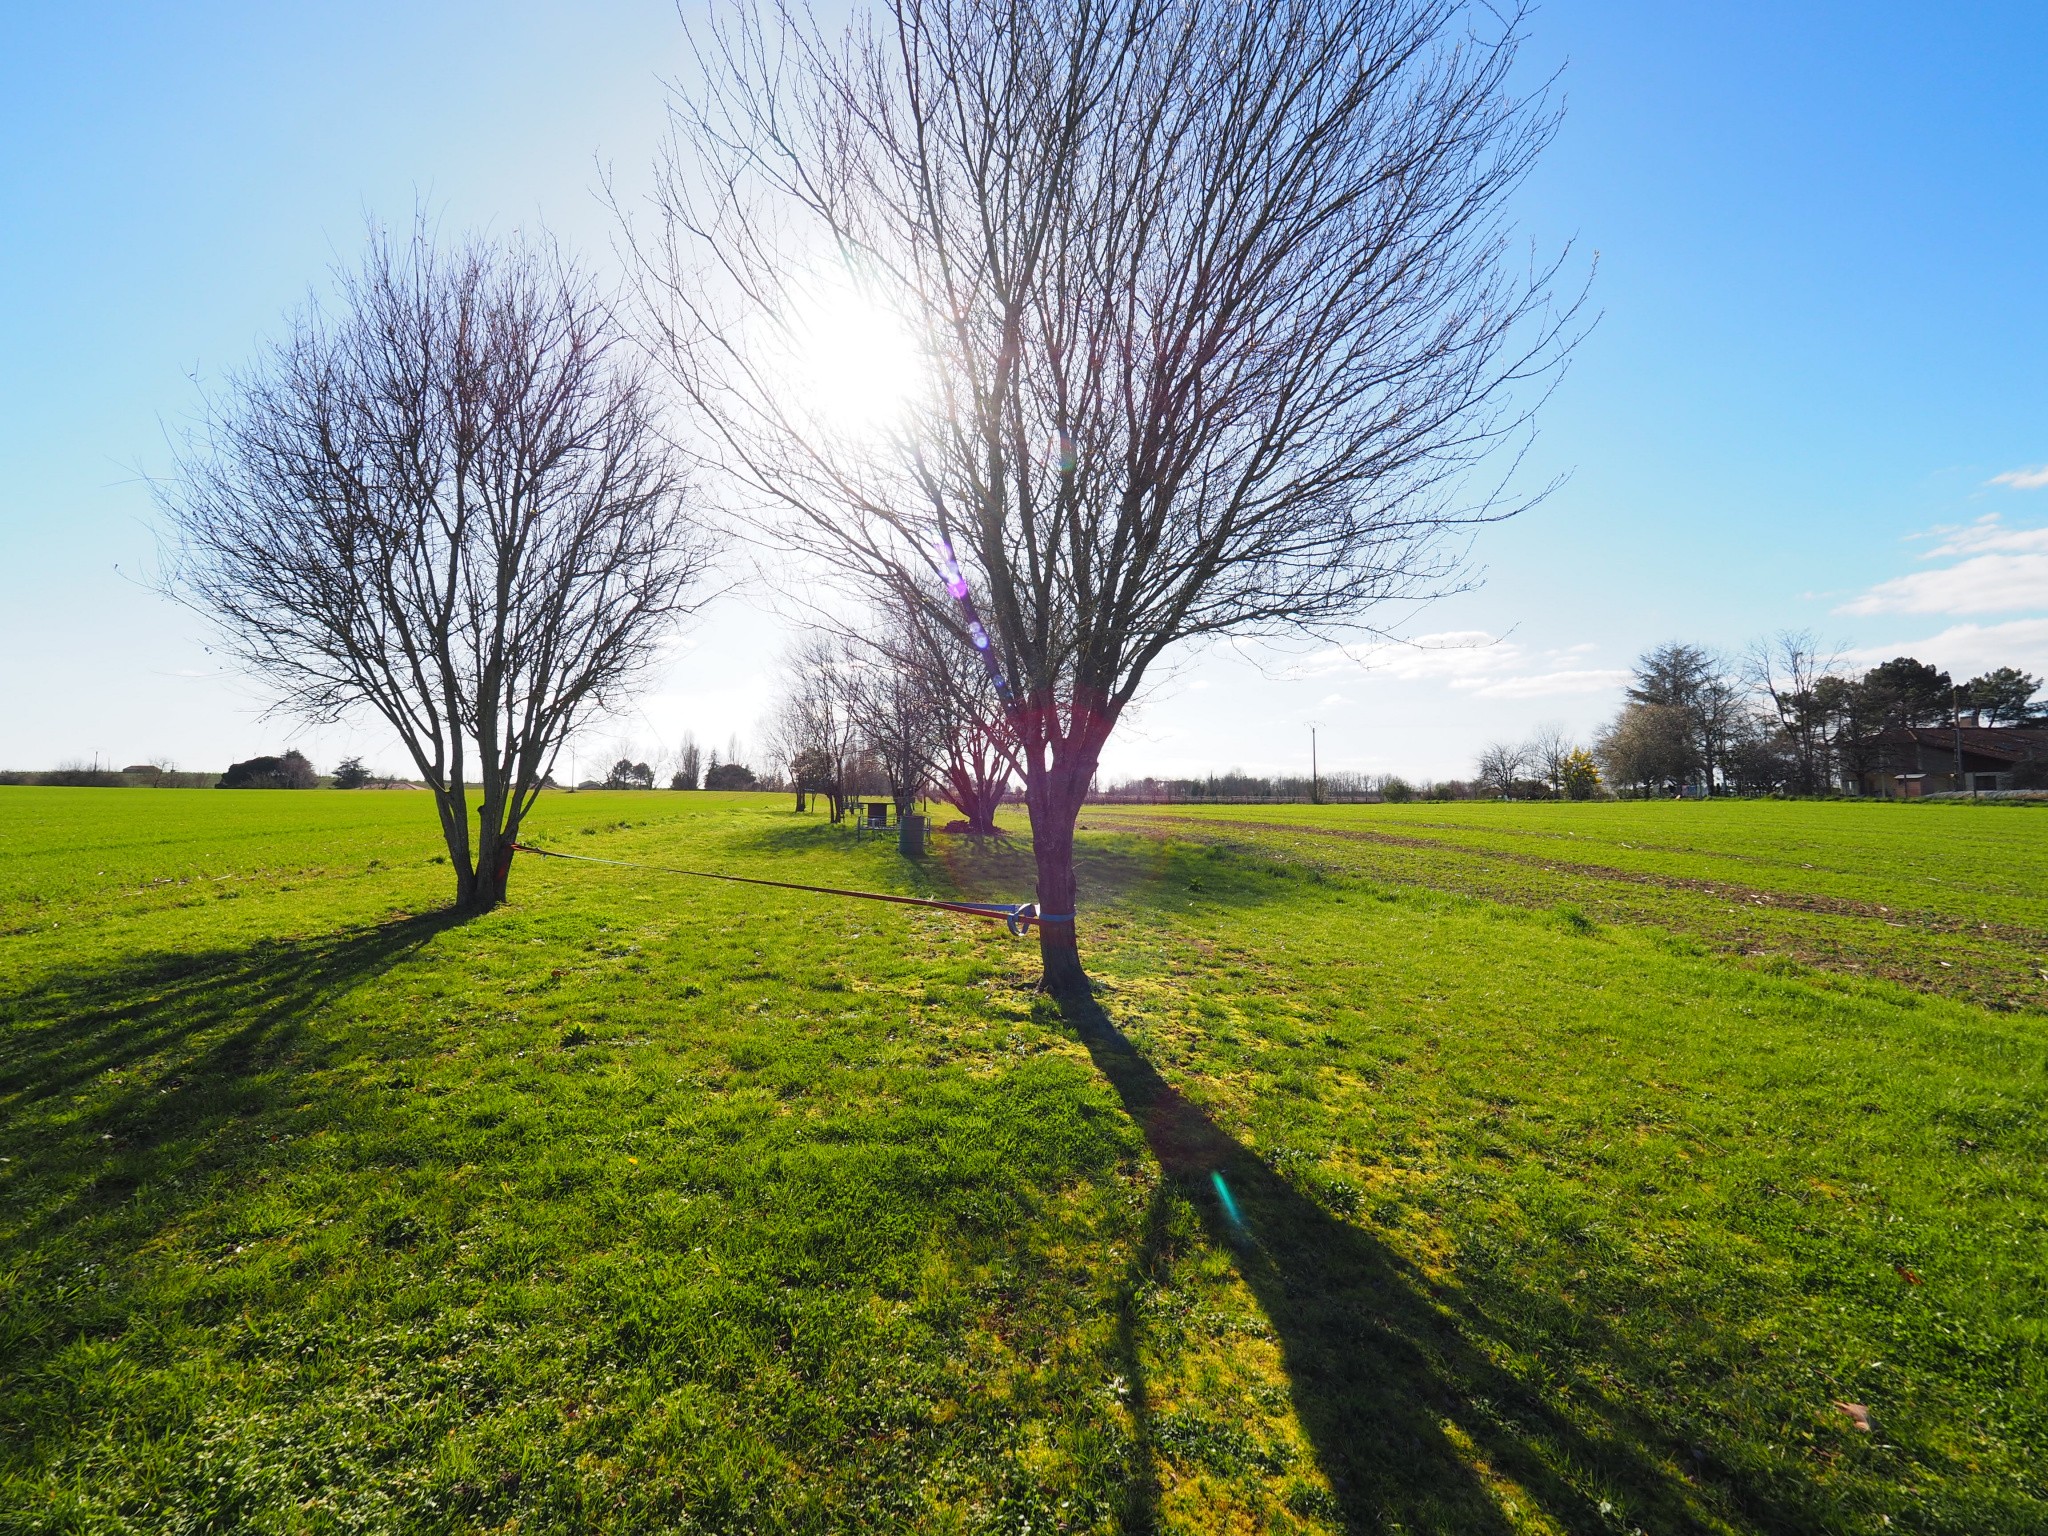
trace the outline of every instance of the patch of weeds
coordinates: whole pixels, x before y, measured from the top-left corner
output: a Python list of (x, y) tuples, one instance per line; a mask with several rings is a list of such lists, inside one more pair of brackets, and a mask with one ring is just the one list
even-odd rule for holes
[(409, 1250), (424, 1242), (429, 1235), (427, 1227), (410, 1211), (389, 1205), (378, 1205), (366, 1213), (369, 1235), (376, 1246), (389, 1250)]
[(1555, 914), (1567, 931), (1582, 936), (1590, 936), (1597, 933), (1599, 925), (1577, 905), (1566, 903), (1554, 908)]
[(1156, 1416), (1150, 1424), (1154, 1445), (1180, 1461), (1197, 1464), (1228, 1477), (1256, 1471), (1270, 1475), (1284, 1471), (1293, 1458), (1286, 1446), (1263, 1446), (1245, 1427), (1187, 1409), (1174, 1409)]
[(1343, 1518), (1342, 1504), (1333, 1491), (1324, 1486), (1308, 1483), (1295, 1483), (1285, 1495), (1285, 1506), (1293, 1513), (1304, 1518), (1337, 1521)]
[(1327, 1211), (1342, 1217), (1356, 1215), (1363, 1203), (1363, 1195), (1355, 1184), (1324, 1169), (1312, 1155), (1298, 1148), (1282, 1145), (1267, 1154), (1266, 1161), (1289, 1185)]

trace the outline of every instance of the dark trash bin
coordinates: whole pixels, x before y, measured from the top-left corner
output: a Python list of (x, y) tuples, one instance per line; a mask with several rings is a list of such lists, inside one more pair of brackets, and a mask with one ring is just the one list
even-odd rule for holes
[(899, 850), (902, 855), (921, 858), (925, 850), (925, 840), (928, 818), (919, 814), (912, 813), (901, 818), (899, 825)]

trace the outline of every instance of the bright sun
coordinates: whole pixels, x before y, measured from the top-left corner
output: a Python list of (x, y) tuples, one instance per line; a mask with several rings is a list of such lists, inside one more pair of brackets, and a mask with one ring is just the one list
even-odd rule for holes
[(787, 316), (786, 327), (794, 385), (802, 392), (801, 407), (828, 431), (856, 435), (885, 432), (899, 424), (920, 388), (924, 373), (913, 336), (893, 314), (864, 294), (844, 275), (811, 282), (796, 294)]

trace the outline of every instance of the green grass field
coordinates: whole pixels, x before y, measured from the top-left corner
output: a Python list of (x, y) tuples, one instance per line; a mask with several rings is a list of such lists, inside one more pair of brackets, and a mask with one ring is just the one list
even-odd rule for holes
[[(1067, 1016), (1033, 994), (1034, 948), (958, 918), (588, 865), (522, 860), (510, 908), (460, 927), (436, 915), (452, 885), (423, 795), (5, 788), (0, 815), (0, 1531), (2037, 1532), (2048, 1528), (2048, 813), (2008, 807), (1729, 804), (1091, 809), (1084, 818), (1084, 947), (1102, 987)], [(942, 840), (921, 867), (762, 796), (588, 793), (544, 799), (532, 835), (556, 850), (892, 890), (1027, 899), (1029, 855)]]

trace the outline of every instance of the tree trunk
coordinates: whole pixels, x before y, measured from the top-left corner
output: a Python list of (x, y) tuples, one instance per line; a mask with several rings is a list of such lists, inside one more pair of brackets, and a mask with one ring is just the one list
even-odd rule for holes
[[(1024, 751), (1025, 793), (1032, 832), (1036, 869), (1042, 975), (1039, 989), (1058, 998), (1080, 998), (1089, 995), (1088, 979), (1079, 957), (1077, 933), (1077, 883), (1074, 858), (1075, 829), (1103, 747), (1121, 711), (1098, 692), (1079, 688), (1065, 713), (1072, 725), (1064, 737), (1047, 736)], [(1055, 699), (1042, 695), (1025, 717), (1051, 722), (1062, 714)]]
[(1077, 886), (1074, 863), (1074, 830), (1079, 808), (1078, 801), (1070, 804), (1056, 792), (1032, 797), (1030, 806), (1040, 923), (1039, 934), (1042, 967), (1041, 990), (1056, 997), (1086, 997), (1089, 982), (1078, 953), (1076, 914)]
[(479, 823), (475, 843), (474, 867), (451, 846), (458, 877), (457, 908), (466, 915), (475, 916), (487, 913), (505, 902), (518, 828), (516, 824), (501, 825), (501, 809), (487, 799), (477, 810)]

